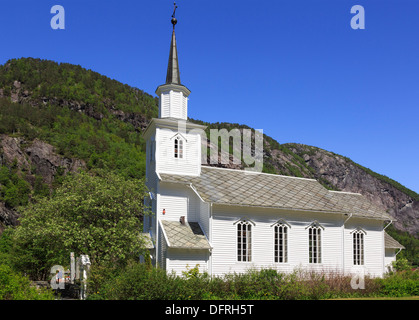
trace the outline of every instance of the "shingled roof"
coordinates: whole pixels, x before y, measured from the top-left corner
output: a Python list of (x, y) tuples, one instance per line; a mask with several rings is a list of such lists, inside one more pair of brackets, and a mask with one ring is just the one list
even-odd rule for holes
[(385, 248), (392, 249), (404, 249), (406, 248), (397, 241), (385, 232)]
[(339, 192), (335, 191), (330, 191), (337, 203), (337, 207), (341, 211), (355, 214), (356, 216), (365, 217), (369, 217), (381, 219), (386, 220), (393, 220), (385, 211), (381, 209), (376, 206), (365, 197), (358, 193)]
[(192, 186), (197, 192), (203, 201), (210, 203), (244, 206), (250, 206), (322, 212), (341, 213), (351, 213), (358, 216), (387, 220), (391, 218), (382, 210), (376, 207), (360, 194), (337, 192), (332, 192), (323, 187), (317, 180), (261, 173), (253, 173), (246, 171), (202, 166), (200, 176), (192, 176), (169, 174), (159, 174), (163, 182), (178, 183)]
[(168, 247), (170, 248), (187, 249), (210, 249), (211, 247), (204, 233), (201, 228), (197, 222), (186, 222), (182, 225), (180, 222), (176, 221), (161, 220), (165, 235)]

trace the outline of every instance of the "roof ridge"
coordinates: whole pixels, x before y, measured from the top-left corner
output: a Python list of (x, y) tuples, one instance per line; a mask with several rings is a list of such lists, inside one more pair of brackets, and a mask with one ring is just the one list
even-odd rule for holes
[(341, 191), (329, 190), (329, 192), (335, 193), (346, 194), (359, 195), (363, 196), (362, 195), (361, 193), (349, 192), (345, 191)]
[(200, 168), (209, 168), (218, 170), (222, 170), (238, 172), (243, 173), (250, 175), (266, 175), (271, 176), (288, 178), (293, 179), (305, 180), (310, 181), (314, 181), (318, 182), (318, 180), (309, 178), (297, 177), (283, 175), (275, 174), (260, 172), (255, 172), (238, 169), (222, 168), (221, 167), (207, 166), (206, 167), (205, 165)]

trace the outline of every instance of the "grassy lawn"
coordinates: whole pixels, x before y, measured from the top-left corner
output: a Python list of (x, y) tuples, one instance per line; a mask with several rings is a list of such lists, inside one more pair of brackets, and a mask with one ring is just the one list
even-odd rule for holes
[(376, 297), (358, 298), (349, 298), (333, 299), (329, 299), (332, 300), (419, 300), (419, 296), (410, 296), (408, 297)]

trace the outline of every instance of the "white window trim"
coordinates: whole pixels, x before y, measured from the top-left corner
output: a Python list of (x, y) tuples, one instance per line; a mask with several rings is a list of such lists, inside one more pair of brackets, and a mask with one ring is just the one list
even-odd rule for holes
[[(309, 264), (313, 264), (318, 265), (322, 264), (323, 258), (322, 260), (323, 252), (322, 248), (323, 240), (323, 236), (322, 232), (326, 229), (316, 220), (309, 225), (304, 229), (308, 230), (308, 255)], [(312, 230), (316, 230), (316, 236), (315, 247), (316, 251), (312, 250), (312, 247), (310, 239), (310, 231)]]
[[(172, 155), (173, 159), (177, 160), (182, 161), (187, 157), (185, 157), (186, 153), (185, 150), (186, 144), (186, 140), (180, 137), (176, 137), (173, 141), (172, 147), (173, 147), (172, 151)], [(177, 157), (174, 155), (176, 154), (175, 149), (176, 149), (175, 146), (176, 141), (178, 141), (177, 152)], [(182, 150), (182, 157), (179, 157), (180, 153), (179, 150)], [(180, 145), (182, 145), (181, 149), (180, 146)]]
[[(352, 236), (352, 265), (355, 266), (364, 266), (365, 264), (365, 241), (366, 231), (359, 227), (350, 232)], [(355, 241), (357, 241), (357, 243), (360, 239), (360, 244), (356, 243), (357, 247), (359, 244), (359, 253), (356, 252), (355, 247)], [(356, 240), (355, 237), (356, 233), (357, 234), (362, 236), (360, 238)], [(359, 257), (355, 256), (359, 255)]]
[[(253, 228), (255, 224), (252, 220), (243, 218), (241, 218), (232, 224), (236, 226), (235, 231), (235, 240), (236, 238), (235, 244), (235, 248), (236, 262), (239, 263), (243, 263), (248, 264), (253, 263)], [(247, 253), (246, 256), (246, 261), (240, 260), (239, 261), (238, 246), (239, 242), (238, 241), (238, 224), (249, 224), (251, 228), (250, 231), (250, 260), (247, 259)], [(242, 256), (243, 258), (243, 253)]]
[[(280, 219), (275, 223), (270, 226), (273, 227), (273, 245), (274, 243), (273, 249), (274, 247), (273, 254), (273, 260), (275, 264), (278, 264), (283, 265), (288, 264), (288, 251), (289, 245), (288, 247), (289, 237), (289, 229), (291, 229), (291, 227), (287, 222), (282, 219)], [(278, 261), (276, 261), (276, 249), (275, 251), (276, 243), (276, 228), (281, 226), (287, 230), (288, 231), (284, 234), (286, 235), (285, 244), (283, 244), (283, 249), (281, 250), (285, 253), (283, 257), (283, 261), (281, 262), (278, 255)]]
[[(176, 160), (177, 161), (182, 161), (186, 159), (186, 145), (188, 141), (185, 136), (181, 133), (180, 132), (176, 132), (169, 140), (169, 141), (173, 141), (171, 143), (171, 149), (170, 153), (172, 154), (172, 158)], [(175, 148), (174, 142), (177, 138), (178, 141), (182, 140), (182, 158), (176, 157), (175, 158), (174, 146)]]

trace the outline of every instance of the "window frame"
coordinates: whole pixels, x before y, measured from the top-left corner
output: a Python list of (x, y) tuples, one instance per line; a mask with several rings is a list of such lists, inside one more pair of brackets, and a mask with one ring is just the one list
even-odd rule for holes
[[(281, 219), (275, 223), (270, 227), (273, 227), (273, 259), (274, 263), (283, 264), (288, 263), (288, 238), (289, 233), (290, 225)], [(282, 246), (280, 243), (280, 234), (282, 234)], [(278, 234), (279, 228), (282, 228), (282, 233)], [(282, 251), (282, 255), (278, 254)]]
[(306, 229), (308, 229), (308, 248), (309, 264), (321, 264), (322, 262), (322, 230), (324, 230), (324, 228), (321, 224), (316, 221), (315, 221), (309, 225)]
[(360, 228), (358, 228), (351, 232), (352, 236), (352, 264), (355, 266), (364, 266), (365, 264), (365, 238), (366, 232)]
[[(253, 236), (252, 234), (253, 230), (252, 226), (256, 226), (251, 220), (245, 219), (241, 219), (235, 223), (236, 227), (235, 233), (236, 237), (236, 261), (240, 263), (252, 263), (253, 249), (253, 239), (252, 241)], [(247, 227), (246, 228), (245, 233), (243, 239), (243, 226)], [(246, 241), (241, 241), (244, 239)]]
[(176, 159), (183, 160), (185, 157), (185, 140), (180, 137), (181, 136), (177, 136), (174, 138), (173, 147), (173, 155), (174, 159)]

